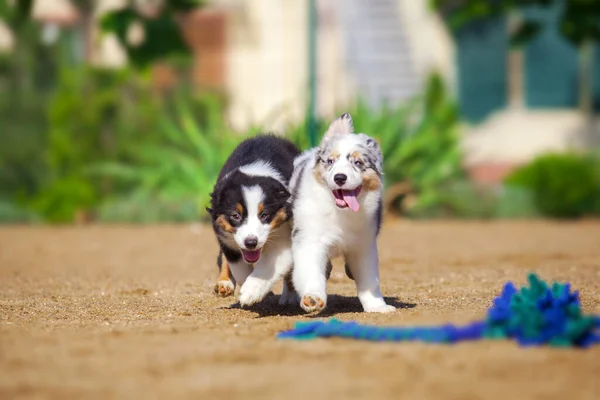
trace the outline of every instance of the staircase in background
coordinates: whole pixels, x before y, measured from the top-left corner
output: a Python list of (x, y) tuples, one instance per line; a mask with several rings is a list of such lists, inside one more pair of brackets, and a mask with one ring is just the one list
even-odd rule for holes
[(417, 93), (420, 88), (419, 76), (415, 71), (408, 42), (400, 18), (398, 6), (398, 0), (345, 0), (338, 2), (340, 8), (338, 12), (345, 47), (346, 61), (353, 76), (359, 95), (363, 97), (371, 107), (378, 107), (387, 104), (393, 105), (403, 101)]

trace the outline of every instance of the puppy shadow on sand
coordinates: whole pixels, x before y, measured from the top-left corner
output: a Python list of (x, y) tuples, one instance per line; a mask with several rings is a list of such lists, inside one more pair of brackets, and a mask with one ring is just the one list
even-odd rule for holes
[[(257, 318), (277, 316), (305, 316), (308, 318), (316, 318), (331, 317), (339, 314), (352, 313), (360, 313), (364, 311), (357, 296), (346, 296), (334, 294), (328, 295), (327, 302), (327, 307), (319, 313), (307, 314), (303, 311), (299, 305), (279, 305), (279, 301), (280, 295), (271, 293), (259, 303), (248, 307), (242, 308), (239, 302), (227, 307), (222, 307), (222, 309), (241, 309), (257, 313)], [(416, 307), (417, 304), (403, 302), (394, 297), (384, 297), (386, 303), (400, 309), (408, 309)]]

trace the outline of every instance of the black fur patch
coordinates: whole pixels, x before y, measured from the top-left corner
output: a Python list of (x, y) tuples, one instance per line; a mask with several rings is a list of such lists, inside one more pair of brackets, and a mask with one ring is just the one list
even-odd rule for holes
[(239, 249), (231, 249), (231, 248), (227, 246), (219, 240), (220, 244), (221, 251), (225, 257), (229, 262), (238, 262), (241, 258), (242, 257), (241, 252)]

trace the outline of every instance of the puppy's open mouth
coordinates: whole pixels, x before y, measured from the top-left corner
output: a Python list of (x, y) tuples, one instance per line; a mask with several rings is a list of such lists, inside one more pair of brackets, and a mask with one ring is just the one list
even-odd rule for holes
[(357, 198), (361, 190), (360, 186), (353, 190), (345, 190), (339, 189), (331, 190), (335, 198), (336, 206), (340, 208), (344, 208), (348, 207), (354, 212), (358, 212), (360, 207)]
[(259, 250), (242, 250), (242, 254), (244, 259), (247, 263), (256, 263), (259, 259), (261, 255), (261, 249), (257, 249)]

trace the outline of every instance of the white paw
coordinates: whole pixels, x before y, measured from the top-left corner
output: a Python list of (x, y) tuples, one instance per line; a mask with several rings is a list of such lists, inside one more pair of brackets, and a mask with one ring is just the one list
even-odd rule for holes
[(260, 301), (268, 294), (271, 289), (271, 283), (267, 281), (260, 279), (249, 277), (241, 287), (240, 292), (239, 299), (241, 306), (248, 306), (256, 303)]
[(383, 304), (385, 305), (379, 305), (367, 307), (364, 307), (365, 312), (380, 313), (388, 313), (396, 311), (396, 307), (395, 307), (391, 305)]
[(300, 299), (298, 295), (295, 291), (289, 292), (291, 291), (283, 291), (281, 295), (279, 301), (279, 305), (294, 305), (299, 303)]
[(228, 280), (222, 280), (224, 281), (219, 281), (215, 284), (214, 289), (214, 293), (218, 296), (223, 297), (227, 297), (233, 295), (235, 288), (235, 286), (232, 281)]
[(326, 296), (321, 296), (314, 294), (308, 293), (310, 294), (305, 294), (302, 298), (300, 302), (300, 306), (307, 312), (321, 311), (325, 308), (326, 304)]

